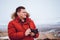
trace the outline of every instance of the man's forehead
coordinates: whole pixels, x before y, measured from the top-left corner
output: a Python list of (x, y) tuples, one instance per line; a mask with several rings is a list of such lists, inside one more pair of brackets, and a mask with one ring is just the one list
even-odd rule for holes
[(26, 13), (26, 10), (25, 9), (21, 9), (21, 11), (25, 11)]
[(28, 12), (24, 9), (21, 9), (21, 12)]

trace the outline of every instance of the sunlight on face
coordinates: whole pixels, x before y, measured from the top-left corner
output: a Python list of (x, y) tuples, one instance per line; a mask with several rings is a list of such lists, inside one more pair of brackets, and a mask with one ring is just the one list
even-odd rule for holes
[(27, 13), (25, 9), (21, 9), (21, 11), (17, 13), (18, 16), (22, 18), (26, 18)]

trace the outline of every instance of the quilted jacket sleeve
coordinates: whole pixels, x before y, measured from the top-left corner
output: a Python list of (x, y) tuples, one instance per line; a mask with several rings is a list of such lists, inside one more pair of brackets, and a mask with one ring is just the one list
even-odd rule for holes
[(9, 38), (13, 39), (17, 39), (22, 38), (25, 36), (24, 32), (16, 32), (16, 31), (13, 24), (11, 23), (13, 22), (9, 22), (8, 27), (8, 34)]

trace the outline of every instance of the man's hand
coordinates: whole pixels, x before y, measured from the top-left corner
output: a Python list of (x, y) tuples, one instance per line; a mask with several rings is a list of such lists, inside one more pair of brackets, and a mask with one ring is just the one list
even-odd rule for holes
[(35, 33), (31, 32), (30, 34), (31, 36), (35, 36)]
[(31, 31), (29, 27), (25, 32), (25, 36), (28, 36), (29, 35)]

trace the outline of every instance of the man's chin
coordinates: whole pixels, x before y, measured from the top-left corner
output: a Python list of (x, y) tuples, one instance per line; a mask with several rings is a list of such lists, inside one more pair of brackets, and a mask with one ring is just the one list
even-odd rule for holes
[(23, 17), (26, 18), (28, 17)]
[(28, 17), (23, 17), (26, 18)]

